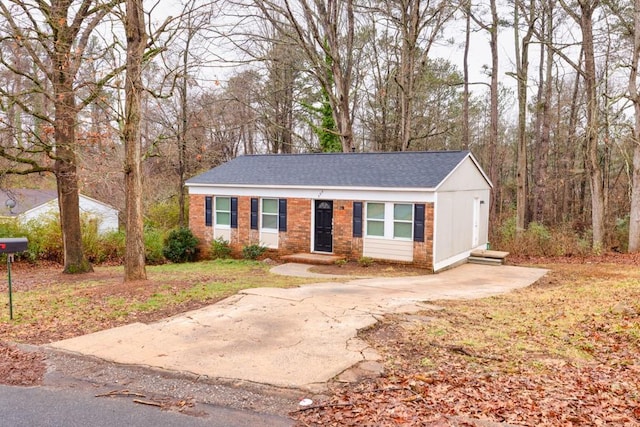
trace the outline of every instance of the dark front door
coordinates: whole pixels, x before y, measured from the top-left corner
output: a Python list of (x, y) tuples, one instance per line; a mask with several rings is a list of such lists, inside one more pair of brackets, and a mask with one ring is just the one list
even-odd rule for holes
[(332, 243), (333, 239), (332, 234), (333, 206), (333, 201), (317, 200), (315, 202), (315, 226), (314, 251), (323, 252), (333, 252)]

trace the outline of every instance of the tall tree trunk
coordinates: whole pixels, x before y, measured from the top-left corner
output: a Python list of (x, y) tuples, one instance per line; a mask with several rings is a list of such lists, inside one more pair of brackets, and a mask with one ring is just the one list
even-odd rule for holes
[[(545, 224), (548, 220), (546, 206), (548, 203), (547, 195), (549, 182), (548, 181), (548, 165), (549, 149), (551, 134), (551, 110), (553, 82), (553, 50), (546, 46), (546, 52), (541, 52), (540, 71), (540, 75), (541, 79), (538, 103), (538, 120), (539, 126), (535, 165), (535, 184), (533, 214), (534, 221)], [(545, 12), (544, 21), (544, 29), (547, 41), (552, 43), (553, 31), (553, 2), (549, 1)]]
[(126, 98), (125, 107), (124, 141), (125, 145), (125, 163), (124, 167), (125, 179), (126, 227), (125, 268), (125, 281), (143, 280), (147, 279), (145, 265), (145, 251), (143, 233), (141, 150), (141, 137), (140, 118), (141, 98), (143, 90), (141, 76), (142, 62), (146, 41), (143, 4), (143, 0), (127, 0), (125, 28), (127, 39), (127, 67), (125, 87)]
[(487, 160), (489, 164), (489, 177), (494, 187), (494, 191), (491, 192), (490, 201), (490, 209), (493, 213), (497, 212), (497, 202), (498, 198), (496, 193), (499, 188), (496, 157), (496, 153), (498, 141), (498, 93), (499, 89), (498, 82), (499, 65), (498, 60), (498, 42), (499, 20), (497, 9), (496, 0), (490, 0), (491, 18), (491, 24), (489, 29), (490, 35), (490, 46), (492, 62), (491, 70), (490, 93), (490, 131), (487, 152), (488, 150)]
[(420, 5), (420, 0), (411, 0), (404, 2), (400, 2), (402, 10), (400, 12), (402, 15), (402, 37), (398, 80), (400, 109), (400, 137), (401, 151), (409, 150), (412, 138), (413, 118), (413, 102), (415, 81), (416, 77), (415, 72), (415, 62), (417, 59), (417, 45)]
[(79, 206), (79, 195), (76, 152), (76, 126), (77, 110), (73, 86), (75, 69), (72, 65), (72, 58), (71, 51), (73, 43), (73, 36), (71, 30), (66, 24), (68, 10), (63, 7), (54, 7), (52, 20), (57, 22), (56, 42), (54, 46), (53, 62), (55, 70), (52, 74), (55, 107), (54, 136), (56, 141), (54, 171), (56, 178), (64, 252), (64, 273), (80, 273), (92, 271), (92, 267), (84, 256), (81, 231), (81, 224)]
[(463, 113), (462, 136), (462, 147), (465, 151), (469, 149), (470, 141), (469, 112), (470, 97), (469, 84), (469, 68), (468, 61), (470, 46), (471, 22), (471, 0), (466, 0), (464, 5), (465, 15), (465, 42), (463, 60), (463, 76), (464, 80), (463, 85)]
[(186, 224), (186, 209), (185, 194), (186, 166), (187, 135), (188, 117), (188, 75), (189, 69), (188, 56), (191, 39), (191, 29), (187, 29), (188, 33), (185, 43), (182, 59), (182, 72), (180, 86), (180, 113), (181, 117), (178, 135), (178, 164), (179, 184), (178, 191), (179, 213), (179, 226), (183, 228)]
[(519, 34), (519, 18), (520, 4), (517, 0), (514, 5), (514, 30), (517, 71), (516, 75), (517, 81), (518, 107), (518, 137), (516, 181), (517, 185), (516, 198), (516, 232), (521, 233), (527, 228), (526, 220), (528, 193), (527, 187), (528, 167), (527, 155), (528, 149), (526, 128), (527, 120), (527, 91), (529, 60), (529, 46), (533, 31), (534, 2), (530, 1), (530, 15), (528, 21), (528, 29), (523, 39), (520, 47)]
[[(575, 220), (577, 215), (584, 210), (581, 205), (581, 199), (579, 203), (574, 203), (574, 180), (572, 170), (577, 169), (576, 160), (576, 154), (579, 150), (577, 133), (578, 113), (580, 103), (579, 98), (581, 74), (577, 73), (574, 83), (572, 93), (567, 134), (567, 142), (563, 160), (565, 175), (564, 179), (565, 184), (563, 190), (564, 194), (563, 209), (563, 221)], [(581, 50), (579, 57), (582, 62), (583, 55)], [(576, 205), (580, 207), (576, 212)], [(582, 67), (580, 61), (579, 67)]]
[(598, 103), (594, 46), (593, 33), (593, 13), (599, 2), (591, 0), (581, 0), (580, 5), (581, 9), (580, 24), (583, 39), (582, 43), (584, 51), (584, 71), (587, 113), (586, 136), (587, 159), (586, 164), (591, 192), (593, 248), (596, 252), (603, 248), (605, 235), (604, 219), (605, 215), (603, 179), (599, 160), (598, 147), (599, 140), (598, 135)]
[(634, 107), (634, 116), (635, 120), (633, 162), (630, 215), (629, 234), (628, 251), (631, 253), (640, 252), (640, 96), (637, 85), (639, 60), (640, 58), (640, 0), (634, 0), (634, 39), (631, 71), (629, 79), (629, 91)]
[(76, 155), (72, 147), (75, 142), (75, 116), (74, 97), (72, 91), (64, 89), (65, 85), (56, 85), (56, 104), (55, 108), (56, 114), (55, 121), (56, 159), (54, 168), (57, 184), (59, 210), (64, 252), (64, 273), (82, 273), (92, 271), (92, 266), (85, 258), (83, 250), (79, 204), (79, 194), (76, 159)]

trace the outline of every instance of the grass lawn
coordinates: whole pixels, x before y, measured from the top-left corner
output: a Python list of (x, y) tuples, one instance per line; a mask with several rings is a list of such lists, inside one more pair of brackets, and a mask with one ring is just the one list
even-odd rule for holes
[(8, 296), (6, 278), (0, 282), (0, 340), (41, 344), (134, 322), (148, 322), (207, 305), (234, 294), (243, 289), (261, 287), (291, 287), (318, 280), (289, 277), (271, 274), (268, 265), (258, 262), (230, 260), (218, 260), (193, 263), (147, 266), (148, 280), (123, 284), (123, 267), (96, 267), (94, 272), (81, 275), (67, 275), (60, 273), (61, 267), (35, 268), (26, 264), (14, 264), (12, 271), (14, 320), (9, 320)]

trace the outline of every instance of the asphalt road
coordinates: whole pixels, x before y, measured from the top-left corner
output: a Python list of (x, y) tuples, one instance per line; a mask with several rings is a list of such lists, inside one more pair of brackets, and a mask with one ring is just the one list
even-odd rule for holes
[(197, 416), (162, 410), (156, 407), (134, 403), (132, 398), (112, 397), (97, 397), (88, 390), (80, 390), (43, 387), (13, 387), (0, 385), (0, 425), (11, 427), (116, 427), (120, 426), (135, 427), (205, 427), (290, 426), (293, 422), (280, 417), (207, 405), (197, 405)]

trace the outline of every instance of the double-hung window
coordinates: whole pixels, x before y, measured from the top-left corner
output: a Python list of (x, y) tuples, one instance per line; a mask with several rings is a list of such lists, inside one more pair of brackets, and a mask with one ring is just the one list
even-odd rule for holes
[(215, 197), (215, 223), (216, 227), (227, 228), (231, 226), (231, 197)]
[(366, 204), (366, 237), (373, 237), (400, 240), (412, 240), (413, 236), (414, 220), (413, 216), (414, 204), (398, 204), (390, 203), (370, 202)]
[(409, 204), (394, 204), (393, 209), (394, 213), (393, 228), (393, 239), (412, 239), (413, 235), (413, 205)]
[(366, 235), (369, 236), (384, 237), (385, 225), (385, 203), (367, 203), (366, 216)]
[(276, 231), (278, 230), (278, 199), (268, 199), (264, 198), (266, 199), (261, 199), (262, 205), (261, 214), (262, 216), (261, 227), (263, 230)]

